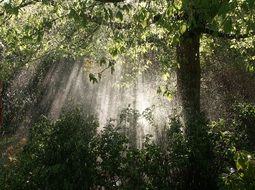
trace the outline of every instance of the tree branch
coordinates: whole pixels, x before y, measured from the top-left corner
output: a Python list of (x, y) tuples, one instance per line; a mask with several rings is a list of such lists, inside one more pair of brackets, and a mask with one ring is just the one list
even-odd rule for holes
[(234, 39), (238, 40), (251, 37), (255, 36), (255, 31), (245, 34), (231, 34), (218, 31), (217, 31), (210, 29), (206, 28), (203, 30), (202, 31), (203, 34), (211, 35), (217, 37), (228, 39)]
[(123, 2), (126, 0), (96, 0), (96, 1), (104, 3), (116, 3)]
[(133, 26), (132, 25), (131, 23), (124, 23), (126, 24), (122, 23), (112, 22), (107, 22), (103, 20), (103, 19), (99, 17), (93, 16), (86, 14), (82, 15), (89, 21), (96, 24), (106, 26), (110, 26), (114, 28), (120, 30), (125, 29), (129, 29)]

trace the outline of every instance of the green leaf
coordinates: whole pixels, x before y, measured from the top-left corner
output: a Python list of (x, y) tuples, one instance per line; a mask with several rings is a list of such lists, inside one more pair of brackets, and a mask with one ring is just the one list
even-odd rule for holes
[(246, 164), (247, 160), (248, 160), (246, 156), (243, 152), (240, 151), (235, 154), (234, 158), (236, 165), (237, 170), (241, 170), (246, 169)]
[(183, 5), (179, 2), (181, 1), (174, 1), (173, 6), (176, 10), (181, 10), (182, 6)]
[(248, 4), (250, 9), (253, 9), (254, 7), (255, 0), (248, 0)]
[(92, 83), (93, 81), (93, 85), (95, 83), (98, 83), (98, 81), (94, 74), (92, 73), (89, 74), (89, 79)]
[(98, 73), (98, 77), (100, 81), (102, 77), (102, 73)]
[(145, 19), (141, 22), (142, 28), (146, 28), (148, 24), (147, 23), (147, 19)]
[(172, 45), (176, 45), (180, 42), (179, 41), (180, 36), (176, 34), (176, 36), (175, 34), (172, 40), (172, 44), (171, 42)]
[(232, 24), (233, 24), (231, 19), (229, 18), (225, 21), (224, 26), (224, 31), (229, 33), (230, 31), (231, 33), (232, 28)]
[(118, 11), (116, 15), (117, 18), (121, 21), (123, 21), (123, 14), (120, 12), (122, 11)]
[(10, 3), (5, 3), (4, 6), (5, 11), (9, 14), (13, 14), (17, 16), (19, 12), (19, 8), (17, 7), (16, 7)]
[(227, 2), (229, 1), (223, 1), (223, 2), (218, 12), (218, 15), (221, 16), (225, 17), (228, 12), (229, 12), (231, 5), (232, 4)]
[(157, 93), (160, 94), (162, 93), (161, 86), (159, 86), (157, 90)]
[(116, 60), (110, 60), (109, 63), (108, 67), (114, 66), (116, 62), (114, 61)]
[(113, 13), (111, 9), (108, 9), (109, 13), (109, 18), (112, 19), (113, 17)]
[(69, 18), (73, 18), (75, 21), (79, 20), (79, 16), (76, 11), (77, 10), (75, 10), (71, 8), (69, 14), (68, 13)]
[(164, 73), (162, 77), (164, 81), (167, 81), (168, 80), (170, 76), (168, 72)]
[(53, 5), (54, 3), (54, 1), (52, 0), (42, 0), (42, 3), (46, 5)]
[(187, 27), (186, 23), (183, 23), (180, 27), (180, 32), (181, 34), (185, 33), (186, 29), (187, 31)]
[(110, 54), (114, 57), (118, 55), (118, 50), (115, 46), (114, 48), (112, 48), (109, 50)]
[(100, 63), (99, 62), (100, 66), (107, 64), (106, 63), (106, 59), (105, 58), (101, 58)]
[(123, 8), (124, 11), (129, 12), (130, 11), (130, 7), (128, 5), (124, 5)]

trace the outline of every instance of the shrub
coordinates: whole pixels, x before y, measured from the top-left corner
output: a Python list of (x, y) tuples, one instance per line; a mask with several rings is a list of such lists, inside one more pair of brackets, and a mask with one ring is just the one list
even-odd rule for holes
[(214, 150), (217, 160), (218, 169), (220, 173), (219, 188), (225, 190), (232, 190), (245, 189), (243, 190), (255, 189), (255, 166), (254, 147), (255, 111), (255, 106), (250, 104), (238, 104), (234, 106), (233, 113), (233, 117), (227, 121), (221, 120), (218, 122), (213, 122), (211, 125), (211, 133), (214, 138)]
[[(0, 188), (5, 189), (88, 189), (96, 189), (100, 188), (111, 189), (145, 189), (149, 190), (180, 189), (255, 189), (255, 160), (249, 139), (249, 131), (253, 126), (254, 107), (244, 105), (238, 108), (239, 113), (227, 121), (222, 120), (208, 124), (204, 116), (198, 116), (189, 129), (189, 134), (184, 134), (184, 128), (178, 116), (171, 118), (169, 124), (166, 124), (160, 138), (155, 140), (149, 135), (145, 136), (142, 146), (138, 149), (134, 138), (130, 137), (131, 133), (127, 133), (124, 123), (110, 120), (103, 130), (99, 132), (97, 119), (93, 116), (89, 116), (77, 109), (65, 112), (58, 120), (54, 122), (44, 117), (30, 130), (28, 142), (15, 157), (15, 161), (4, 167), (0, 179)], [(129, 109), (127, 113), (123, 111), (121, 117), (127, 119), (129, 115), (133, 122), (133, 110)], [(136, 129), (131, 126), (132, 131)]]
[(79, 110), (72, 110), (62, 116), (60, 120), (53, 122), (44, 117), (31, 129), (28, 143), (24, 148), (21, 154), (18, 158), (18, 162), (8, 175), (6, 175), (6, 189), (38, 189), (88, 189), (92, 187), (94, 179), (96, 175), (95, 165), (96, 157), (91, 150), (90, 144), (95, 135), (98, 124), (96, 118), (89, 116), (83, 116)]

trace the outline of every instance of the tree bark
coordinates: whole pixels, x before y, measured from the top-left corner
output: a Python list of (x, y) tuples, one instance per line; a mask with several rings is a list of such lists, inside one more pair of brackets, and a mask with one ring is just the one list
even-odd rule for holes
[(0, 80), (0, 128), (4, 127), (3, 126), (3, 109), (2, 98), (3, 86), (3, 82), (4, 81)]
[(200, 113), (200, 83), (201, 73), (199, 53), (200, 39), (200, 34), (192, 31), (186, 31), (181, 37), (179, 43), (177, 47), (177, 60), (178, 64), (177, 73), (177, 93), (180, 104), (182, 108), (182, 113), (185, 129), (185, 133), (189, 133), (188, 132), (189, 127), (196, 118)]

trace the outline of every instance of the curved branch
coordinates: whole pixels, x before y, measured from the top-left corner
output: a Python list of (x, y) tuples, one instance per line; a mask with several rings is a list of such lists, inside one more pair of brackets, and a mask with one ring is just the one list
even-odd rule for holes
[(203, 35), (204, 34), (211, 35), (217, 37), (228, 39), (234, 39), (238, 40), (251, 37), (255, 36), (255, 31), (245, 34), (231, 34), (218, 31), (213, 30), (208, 28), (204, 28), (206, 29), (202, 30)]

